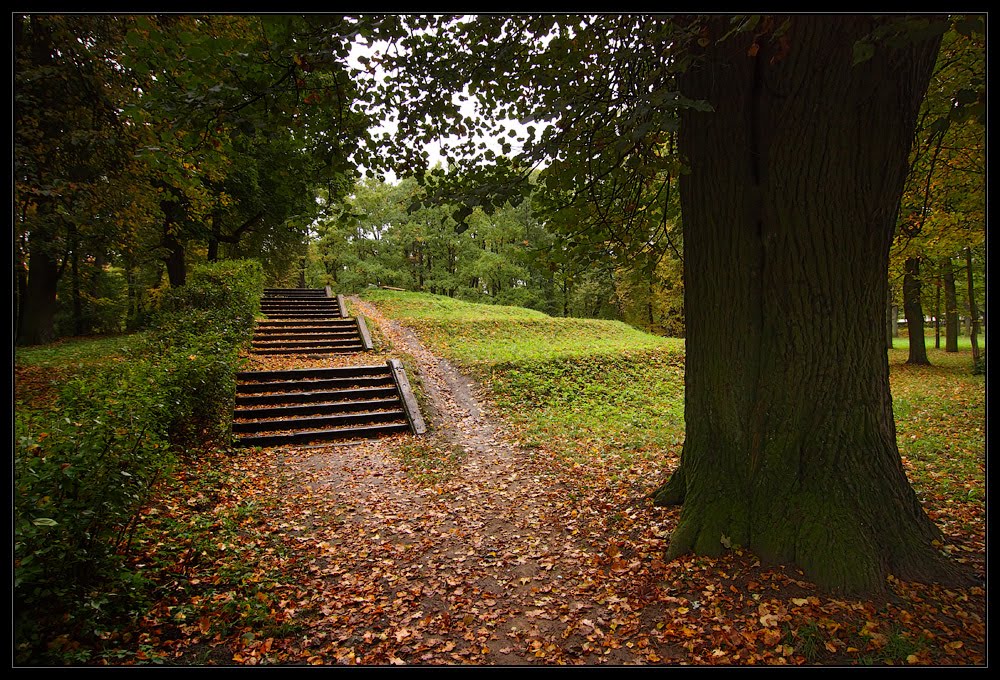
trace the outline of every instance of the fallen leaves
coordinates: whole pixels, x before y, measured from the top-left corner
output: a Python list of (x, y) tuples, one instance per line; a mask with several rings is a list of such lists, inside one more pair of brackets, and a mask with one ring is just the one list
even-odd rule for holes
[[(554, 454), (559, 440), (519, 445), (530, 437), (492, 415), (474, 385), (420, 345), (409, 330), (381, 316), (374, 306), (357, 303), (377, 331), (415, 366), (434, 430), (419, 448), (408, 435), (350, 445), (236, 451), (202, 458), (180, 475), (177, 488), (146, 511), (138, 561), (157, 582), (161, 597), (132, 636), (136, 664), (163, 657), (174, 663), (337, 665), (699, 664), (720, 665), (983, 664), (985, 656), (985, 592), (983, 588), (951, 589), (892, 581), (893, 602), (881, 603), (838, 599), (821, 594), (796, 571), (762, 565), (753, 555), (735, 548), (714, 559), (685, 556), (669, 562), (663, 558), (679, 509), (651, 507), (643, 498), (667, 464), (676, 464), (677, 449), (662, 450), (654, 468), (637, 456), (625, 476), (606, 463), (609, 449), (595, 444), (592, 458), (569, 461)], [(985, 539), (982, 503), (931, 503), (946, 538), (942, 548), (981, 564)], [(377, 363), (367, 354), (305, 359), (266, 355), (250, 358), (253, 370)], [(421, 461), (461, 447), (431, 479), (412, 474)]]

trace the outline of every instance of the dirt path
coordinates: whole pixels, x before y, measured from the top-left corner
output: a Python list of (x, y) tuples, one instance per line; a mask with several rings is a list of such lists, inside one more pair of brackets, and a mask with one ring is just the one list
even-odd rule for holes
[[(402, 437), (347, 445), (285, 450), (284, 459), (290, 482), (284, 491), (288, 540), (303, 550), (326, 555), (309, 566), (312, 581), (302, 584), (323, 615), (302, 641), (302, 654), (318, 663), (469, 663), (491, 665), (542, 663), (641, 663), (664, 657), (668, 650), (614, 648), (602, 644), (619, 611), (596, 593), (586, 575), (603, 556), (588, 544), (583, 511), (568, 500), (567, 486), (545, 463), (513, 445), (488, 415), (478, 387), (444, 360), (431, 354), (410, 330), (382, 316), (374, 306), (353, 297), (350, 302), (391, 342), (394, 355), (407, 354), (415, 364), (406, 366), (409, 375), (419, 376), (430, 412), (424, 414), (432, 429), (425, 438)], [(403, 469), (406, 449), (460, 460), (454, 472), (433, 483), (418, 483)]]

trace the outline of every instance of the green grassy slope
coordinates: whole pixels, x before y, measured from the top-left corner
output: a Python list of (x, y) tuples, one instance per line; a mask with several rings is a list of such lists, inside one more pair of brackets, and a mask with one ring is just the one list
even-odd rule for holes
[[(668, 469), (675, 464), (683, 439), (683, 340), (653, 336), (618, 322), (584, 319), (554, 318), (533, 310), (470, 303), (434, 295), (377, 290), (363, 296), (379, 305), (388, 315), (410, 325), (432, 349), (486, 382), (495, 402), (521, 442), (575, 462), (598, 456), (604, 463), (622, 471), (644, 459), (650, 471)], [(928, 498), (981, 501), (985, 490), (985, 379), (971, 374), (971, 352), (966, 348), (954, 355), (929, 348), (930, 367), (907, 367), (905, 349), (898, 346), (889, 353), (899, 448), (912, 481)]]
[(379, 305), (383, 312), (415, 329), (423, 341), (436, 352), (483, 380), (490, 388), (497, 406), (524, 443), (574, 458), (597, 454), (630, 462), (636, 454), (662, 454), (669, 449), (678, 453), (683, 431), (683, 340), (654, 336), (617, 321), (551, 317), (537, 311), (464, 302), (441, 296), (380, 290), (367, 292), (363, 297)]

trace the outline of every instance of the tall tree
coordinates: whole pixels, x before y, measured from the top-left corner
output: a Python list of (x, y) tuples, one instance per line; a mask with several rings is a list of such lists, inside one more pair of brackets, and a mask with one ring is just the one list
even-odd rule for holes
[(907, 328), (909, 343), (909, 354), (907, 363), (913, 365), (929, 365), (926, 348), (925, 339), (924, 313), (921, 300), (922, 286), (920, 271), (921, 260), (917, 257), (911, 257), (906, 260), (903, 285), (904, 307), (904, 312), (907, 322)]
[(70, 262), (81, 258), (81, 249), (98, 250), (107, 246), (100, 231), (111, 226), (96, 214), (103, 202), (110, 205), (116, 198), (117, 179), (130, 169), (131, 133), (121, 125), (117, 106), (127, 86), (112, 60), (127, 24), (111, 16), (73, 15), (69, 16), (19, 15), (14, 17), (14, 156), (15, 251), (17, 258), (17, 343), (36, 344), (53, 340), (57, 284)]
[(973, 18), (959, 18), (944, 35), (929, 89), (918, 117), (909, 169), (897, 225), (897, 235), (892, 250), (890, 271), (902, 271), (905, 304), (911, 335), (909, 363), (927, 363), (926, 354), (917, 329), (923, 319), (921, 277), (916, 273), (921, 263), (926, 273), (931, 262), (938, 263), (940, 286), (944, 286), (946, 351), (958, 351), (958, 310), (952, 258), (961, 256), (966, 245), (982, 243), (985, 228), (984, 86), (985, 67), (982, 37)]
[[(437, 93), (430, 105), (406, 96), (410, 87), (460, 95), (468, 85), (486, 105), (501, 100), (500, 113), (524, 121), (547, 120), (550, 127), (523, 144), (525, 161), (546, 149), (554, 160), (540, 175), (565, 190), (592, 183), (587, 153), (616, 168), (627, 165), (679, 115), (679, 151), (686, 168), (680, 179), (687, 335), (685, 417), (687, 433), (680, 467), (659, 495), (660, 502), (684, 500), (679, 523), (671, 536), (669, 554), (719, 554), (728, 544), (749, 547), (765, 559), (797, 564), (821, 587), (851, 593), (883, 591), (888, 572), (902, 579), (960, 581), (965, 577), (934, 545), (942, 535), (923, 511), (906, 477), (895, 441), (884, 328), (888, 260), (914, 127), (946, 22), (937, 18), (797, 15), (789, 17), (586, 17), (421, 19), (422, 37), (404, 40), (407, 53), (390, 64), (400, 73), (387, 84), (403, 100), (401, 128), (412, 139), (428, 134), (423, 119), (452, 128), (457, 121), (448, 97)], [(498, 167), (501, 190), (523, 164), (513, 160)], [(597, 138), (628, 140), (602, 149), (573, 141)], [(408, 81), (405, 69), (412, 63), (417, 73)]]
[(162, 230), (159, 244), (172, 285), (183, 285), (188, 248), (204, 243), (209, 258), (217, 258), (224, 243), (235, 256), (250, 253), (273, 265), (277, 261), (290, 262), (301, 256), (309, 223), (321, 206), (315, 201), (315, 188), (321, 185), (332, 198), (341, 197), (356, 173), (350, 157), (367, 134), (368, 118), (353, 109), (356, 91), (345, 65), (351, 36), (365, 20), (329, 15), (165, 15), (139, 17), (127, 37), (128, 50), (122, 62), (141, 80), (138, 97), (125, 110), (133, 122), (152, 131), (153, 137), (143, 150), (161, 197)]

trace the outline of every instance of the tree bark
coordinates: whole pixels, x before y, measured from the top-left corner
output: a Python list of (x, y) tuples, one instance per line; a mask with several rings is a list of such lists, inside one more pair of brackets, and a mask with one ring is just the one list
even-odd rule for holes
[(894, 345), (893, 339), (896, 334), (896, 308), (892, 300), (891, 292), (887, 295), (886, 308), (886, 332), (887, 348), (892, 349)]
[(941, 282), (939, 277), (936, 283), (934, 319), (935, 341), (935, 349), (940, 349), (940, 335), (941, 325), (940, 321), (941, 311)]
[(921, 300), (920, 258), (911, 257), (906, 260), (903, 283), (904, 311), (907, 321), (907, 331), (909, 339), (909, 355), (906, 364), (917, 365), (930, 365), (926, 352), (924, 318)]
[(169, 252), (164, 260), (166, 266), (168, 277), (171, 287), (180, 287), (186, 285), (186, 257), (184, 245), (171, 233), (165, 233), (163, 243)]
[(966, 262), (968, 294), (970, 317), (970, 338), (973, 354), (974, 369), (978, 372), (980, 364), (980, 352), (978, 344), (978, 334), (979, 324), (978, 320), (979, 312), (975, 297), (973, 273), (973, 266), (972, 251), (970, 247), (966, 247)]
[(18, 328), (17, 345), (33, 345), (51, 343), (55, 338), (54, 322), (57, 305), (57, 286), (61, 270), (57, 262), (49, 253), (40, 233), (30, 241), (27, 279), (22, 300), (21, 322)]
[(949, 256), (941, 260), (945, 302), (945, 352), (958, 352), (959, 319), (956, 286), (953, 263)]
[(907, 479), (896, 444), (885, 337), (888, 259), (915, 118), (935, 59), (937, 40), (923, 41), (898, 50), (879, 48), (868, 62), (852, 67), (852, 47), (877, 24), (875, 17), (799, 15), (792, 18), (785, 45), (744, 35), (715, 43), (731, 26), (728, 17), (709, 19), (710, 42), (680, 77), (682, 94), (710, 102), (715, 112), (682, 111), (680, 149), (691, 171), (680, 179), (684, 219), (686, 342), (685, 407), (686, 437), (680, 467), (662, 490), (685, 503), (667, 553), (671, 557), (690, 552), (717, 556), (726, 544), (748, 547), (766, 561), (797, 564), (817, 585), (834, 592), (873, 593), (885, 590), (887, 572), (903, 579), (959, 581), (958, 570), (931, 544), (942, 535), (924, 512)]

